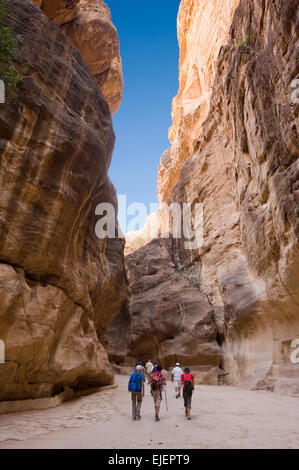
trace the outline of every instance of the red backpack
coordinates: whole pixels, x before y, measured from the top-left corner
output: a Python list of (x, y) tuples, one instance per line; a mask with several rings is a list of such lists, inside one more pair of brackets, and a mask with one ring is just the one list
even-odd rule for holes
[(184, 389), (186, 392), (191, 394), (193, 390), (193, 375), (190, 373), (185, 373), (184, 376)]
[(158, 375), (155, 373), (154, 372), (151, 378), (151, 390), (153, 391), (157, 390), (161, 390), (162, 389), (163, 381), (163, 375)]

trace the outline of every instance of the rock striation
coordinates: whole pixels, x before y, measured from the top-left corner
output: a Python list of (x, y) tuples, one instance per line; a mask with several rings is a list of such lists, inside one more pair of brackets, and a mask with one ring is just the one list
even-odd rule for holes
[[(216, 24), (211, 23), (206, 9), (214, 2), (197, 2), (186, 0), (181, 3), (178, 26), (181, 48), (179, 94), (173, 105), (174, 124), (169, 133), (174, 145), (162, 157), (159, 169), (158, 192), (160, 203), (204, 203), (203, 245), (198, 249), (189, 251), (184, 248), (185, 239), (175, 241), (174, 253), (187, 275), (196, 275), (200, 291), (208, 296), (212, 309), (204, 318), (214, 318), (222, 357), (220, 366), (225, 375), (225, 383), (272, 390), (281, 393), (299, 394), (299, 365), (292, 360), (294, 347), (299, 336), (299, 269), (298, 178), (299, 174), (298, 101), (294, 92), (294, 80), (299, 77), (298, 2), (290, 0), (272, 2), (268, 0), (226, 2), (226, 8), (215, 17)], [(140, 306), (139, 298), (148, 294), (147, 283), (140, 282), (138, 297), (133, 291), (130, 309), (130, 324), (134, 324), (134, 313), (141, 309), (150, 323), (153, 313)], [(148, 253), (155, 245), (150, 245), (128, 256), (128, 270), (138, 273), (138, 263), (143, 263), (144, 251), (150, 259), (157, 256), (157, 252)], [(152, 294), (157, 309), (162, 309), (165, 296), (158, 296), (159, 288), (158, 284)], [(219, 39), (217, 43), (205, 40), (212, 30)], [(207, 22), (207, 35), (202, 35), (197, 26)], [(232, 14), (231, 27), (220, 20)], [(207, 73), (200, 74), (194, 64), (201, 64)], [(193, 363), (192, 347), (185, 361)], [(198, 306), (197, 316), (201, 319), (202, 305), (196, 300)], [(163, 350), (157, 357), (167, 357), (167, 351)], [(162, 265), (161, 252), (155, 262)], [(144, 325), (138, 332), (141, 343)], [(132, 256), (136, 257), (136, 266), (131, 264)], [(170, 282), (169, 291), (176, 285)], [(182, 348), (176, 348), (178, 357)], [(176, 300), (172, 307), (176, 312)], [(135, 326), (133, 332), (137, 342)]]
[[(16, 96), (10, 95), (0, 110), (0, 188), (0, 337), (5, 343), (6, 362), (0, 366), (0, 400), (9, 400), (52, 396), (69, 387), (76, 389), (113, 383), (113, 375), (105, 348), (107, 327), (122, 305), (126, 296), (123, 262), (123, 241), (117, 238), (113, 240), (99, 240), (95, 233), (96, 218), (95, 209), (100, 202), (111, 202), (117, 209), (117, 201), (114, 188), (107, 175), (115, 140), (109, 108), (82, 56), (55, 24), (29, 0), (10, 0), (7, 12), (7, 21), (21, 38), (26, 70)], [(54, 6), (67, 2), (50, 2), (54, 17)], [(42, 2), (46, 12), (49, 2)], [(111, 39), (109, 34), (106, 39), (109, 44)]]

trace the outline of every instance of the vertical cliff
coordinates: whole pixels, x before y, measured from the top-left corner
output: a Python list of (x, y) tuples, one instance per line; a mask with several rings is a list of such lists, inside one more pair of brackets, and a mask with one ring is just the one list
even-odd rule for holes
[(161, 159), (158, 171), (158, 202), (167, 202), (174, 184), (178, 180), (181, 168), (184, 162), (193, 152), (198, 140), (202, 135), (202, 126), (208, 114), (213, 82), (215, 75), (220, 48), (227, 42), (233, 15), (240, 0), (224, 0), (220, 2), (216, 0), (203, 1), (191, 0), (181, 0), (177, 23), (178, 39), (180, 49), (179, 72), (179, 91), (172, 104), (172, 116), (173, 124), (169, 131), (169, 138), (172, 145)]
[[(163, 156), (159, 165), (158, 194), (160, 203), (204, 203), (203, 246), (196, 250), (186, 250), (184, 239), (174, 240), (173, 257), (176, 261), (172, 269), (173, 274), (184, 275), (186, 279), (195, 279), (193, 288), (208, 298), (211, 310), (204, 315), (205, 309), (194, 295), (193, 322), (206, 320), (198, 324), (199, 335), (213, 323), (218, 333), (207, 340), (212, 344), (216, 340), (221, 351), (221, 358), (216, 364), (226, 373), (225, 382), (289, 393), (299, 393), (299, 367), (291, 362), (291, 342), (299, 337), (298, 168), (298, 103), (292, 99), (292, 83), (299, 75), (298, 60), (298, 2), (291, 0), (226, 1), (224, 8), (221, 2), (200, 2), (185, 0), (181, 4), (178, 20), (179, 39), (181, 48), (179, 92), (173, 103), (173, 125), (170, 131), (172, 146)], [(147, 273), (139, 276), (137, 294), (135, 276), (139, 271), (138, 264), (144, 264), (144, 249), (148, 258), (155, 257), (161, 271), (168, 266), (167, 257), (160, 254), (152, 243), (130, 255), (126, 262), (129, 278), (133, 279), (130, 312), (127, 329), (133, 345), (143, 341), (143, 329), (137, 331), (138, 318), (147, 315), (149, 323), (159, 310), (163, 319), (171, 308), (163, 309), (165, 295), (157, 274)], [(185, 329), (181, 322), (180, 331), (173, 334), (166, 348), (173, 357), (179, 357), (189, 343), (186, 337), (180, 346), (177, 338)], [(158, 309), (149, 312), (139, 301), (143, 294), (148, 295), (149, 278), (156, 282), (151, 294)], [(184, 298), (175, 278), (166, 289), (169, 294), (174, 288), (172, 315), (177, 309), (176, 295)], [(200, 357), (194, 362), (193, 348), (189, 348), (184, 360), (199, 367), (207, 365)], [(156, 356), (163, 358), (167, 356), (162, 339), (155, 351)], [(173, 341), (177, 343), (174, 355), (172, 348)], [(136, 260), (137, 267), (132, 264), (132, 255)], [(167, 245), (167, 239), (159, 242)]]
[[(122, 92), (122, 69), (118, 68), (118, 93), (110, 76), (109, 65), (119, 59), (115, 29), (112, 24), (108, 27), (109, 17), (107, 7), (100, 1), (94, 9), (99, 38), (96, 62), (105, 64), (107, 84), (103, 75), (97, 83), (82, 56), (62, 32), (70, 22), (75, 25), (81, 8), (88, 12), (87, 1), (38, 1), (44, 13), (29, 0), (10, 0), (7, 9), (7, 22), (21, 39), (23, 59), (26, 66), (25, 74), (15, 94), (8, 95), (5, 105), (0, 106), (0, 188), (0, 338), (5, 341), (6, 362), (0, 369), (0, 399), (7, 400), (49, 396), (66, 387), (79, 388), (113, 383), (113, 376), (104, 345), (107, 327), (124, 302), (126, 294), (123, 264), (123, 241), (117, 238), (113, 240), (99, 240), (95, 234), (96, 217), (95, 208), (101, 202), (111, 202), (117, 210), (115, 190), (107, 175), (111, 159), (115, 138), (108, 104), (98, 86), (105, 89), (113, 112), (116, 108)], [(86, 33), (84, 48), (90, 40), (93, 53), (95, 32), (91, 26), (90, 37)], [(84, 13), (84, 27), (89, 28)], [(54, 23), (63, 24), (62, 31)], [(109, 95), (109, 81), (113, 87)], [(101, 68), (91, 71), (96, 75)], [(101, 17), (104, 27), (99, 27)]]

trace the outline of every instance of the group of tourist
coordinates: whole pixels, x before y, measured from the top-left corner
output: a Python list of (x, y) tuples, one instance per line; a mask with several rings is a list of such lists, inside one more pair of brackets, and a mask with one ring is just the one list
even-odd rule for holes
[[(156, 422), (160, 421), (159, 415), (161, 403), (164, 393), (167, 407), (166, 383), (167, 384), (165, 377), (162, 372), (162, 366), (156, 362), (152, 363), (150, 359), (144, 366), (140, 360), (136, 365), (135, 370), (130, 376), (128, 387), (129, 392), (131, 392), (132, 404), (132, 416), (133, 420), (141, 420), (141, 407), (145, 391), (145, 377), (147, 378), (150, 388), (150, 392), (154, 402), (155, 412), (155, 420)], [(185, 411), (185, 415), (188, 420), (191, 420), (191, 404), (193, 391), (195, 386), (194, 377), (189, 368), (185, 367), (183, 371), (178, 361), (172, 371), (171, 377), (174, 384), (176, 399), (180, 398), (182, 388), (183, 390), (183, 394)]]

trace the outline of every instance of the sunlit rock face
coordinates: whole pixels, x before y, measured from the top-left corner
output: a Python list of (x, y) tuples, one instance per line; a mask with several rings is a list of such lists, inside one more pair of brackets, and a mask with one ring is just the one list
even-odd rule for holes
[(160, 220), (158, 212), (148, 214), (145, 225), (141, 230), (127, 232), (125, 236), (125, 255), (131, 254), (135, 251), (144, 246), (159, 235), (161, 231), (160, 226)]
[(119, 38), (115, 27), (112, 22), (109, 7), (101, 0), (37, 0), (36, 2), (47, 16), (58, 25), (70, 41), (80, 52), (99, 86), (101, 91), (109, 105), (111, 114), (114, 114), (118, 109), (121, 103), (123, 94), (123, 85), (122, 65), (119, 48)]
[(41, 8), (48, 18), (49, 18), (53, 21), (59, 26), (71, 21), (76, 17), (79, 12), (80, 4), (81, 0), (32, 0), (37, 6)]
[(6, 363), (0, 366), (0, 400), (8, 400), (51, 396), (66, 387), (82, 388), (113, 383), (113, 376), (105, 348), (107, 327), (123, 304), (126, 294), (123, 265), (123, 241), (117, 238), (113, 240), (99, 240), (95, 233), (96, 218), (95, 209), (100, 202), (110, 202), (117, 208), (115, 189), (107, 176), (115, 140), (109, 108), (84, 60), (56, 25), (43, 14), (30, 0), (10, 0), (6, 20), (21, 37), (26, 71), (15, 95), (8, 95), (6, 104), (0, 108), (0, 188), (0, 337), (5, 343)]
[(215, 75), (219, 50), (227, 42), (233, 15), (240, 0), (225, 0), (221, 1), (213, 0), (204, 1), (190, 0), (181, 0), (177, 24), (180, 50), (179, 73), (179, 88), (178, 95), (174, 98), (172, 106), (172, 114), (173, 124), (169, 131), (169, 136), (172, 146), (164, 155), (160, 162), (158, 176), (158, 202), (166, 202), (170, 194), (173, 186), (178, 179), (182, 165), (192, 152), (202, 134), (202, 125), (208, 114), (213, 83)]
[[(173, 124), (169, 131), (169, 138), (172, 144), (170, 148), (163, 154), (159, 163), (158, 174), (157, 192), (159, 203), (167, 202), (173, 187), (179, 177), (180, 171), (184, 162), (193, 152), (202, 133), (202, 125), (208, 114), (212, 88), (216, 70), (218, 56), (221, 46), (227, 43), (229, 35), (229, 31), (235, 9), (240, 0), (208, 1), (182, 0), (179, 9), (177, 24), (180, 50), (179, 71), (179, 88), (178, 95), (174, 98), (172, 106), (172, 114)], [(144, 245), (153, 238), (149, 236), (153, 231), (157, 233), (167, 231), (167, 222), (159, 209), (156, 221), (149, 220), (144, 230), (130, 233), (126, 237), (126, 253), (131, 253)]]
[[(217, 339), (222, 355), (220, 367), (224, 370), (226, 383), (267, 389), (282, 393), (299, 394), (299, 365), (294, 362), (294, 344), (299, 335), (298, 175), (299, 177), (298, 101), (294, 92), (294, 80), (298, 75), (298, 2), (291, 0), (280, 0), (275, 2), (242, 0), (234, 13), (228, 36), (218, 43), (220, 50), (202, 55), (194, 25), (200, 16), (200, 9), (211, 2), (182, 2), (179, 18), (179, 31), (185, 31), (184, 50), (181, 55), (180, 75), (181, 79), (179, 96), (174, 103), (174, 125), (170, 133), (173, 143), (172, 149), (164, 154), (160, 164), (158, 186), (159, 200), (169, 203), (202, 202), (204, 206), (204, 230), (203, 244), (198, 250), (185, 250), (184, 240), (175, 240), (173, 255), (184, 269), (184, 273), (197, 279), (200, 291), (208, 296), (217, 330)], [(201, 74), (192, 93), (193, 67), (196, 57), (212, 75), (206, 81)], [(140, 307), (139, 297), (148, 292), (146, 283), (140, 283), (138, 297), (132, 294), (133, 304), (129, 309), (131, 321), (134, 325), (133, 312)], [(213, 84), (208, 103), (198, 101), (200, 113), (196, 119), (196, 96), (209, 90), (208, 82)], [(164, 299), (156, 286), (155, 302), (162, 308)], [(143, 263), (144, 250), (151, 250), (151, 244), (132, 255), (142, 254), (135, 264)], [(222, 3), (219, 19), (230, 15), (230, 8), (223, 8)], [(214, 45), (206, 41), (205, 50), (213, 50)], [(165, 350), (160, 349), (161, 358), (166, 357)], [(198, 319), (201, 314), (201, 306), (198, 301)], [(159, 263), (160, 254), (152, 253)], [(153, 313), (147, 312), (149, 323)], [(142, 328), (138, 334), (142, 339)], [(139, 270), (130, 264), (132, 270)]]

